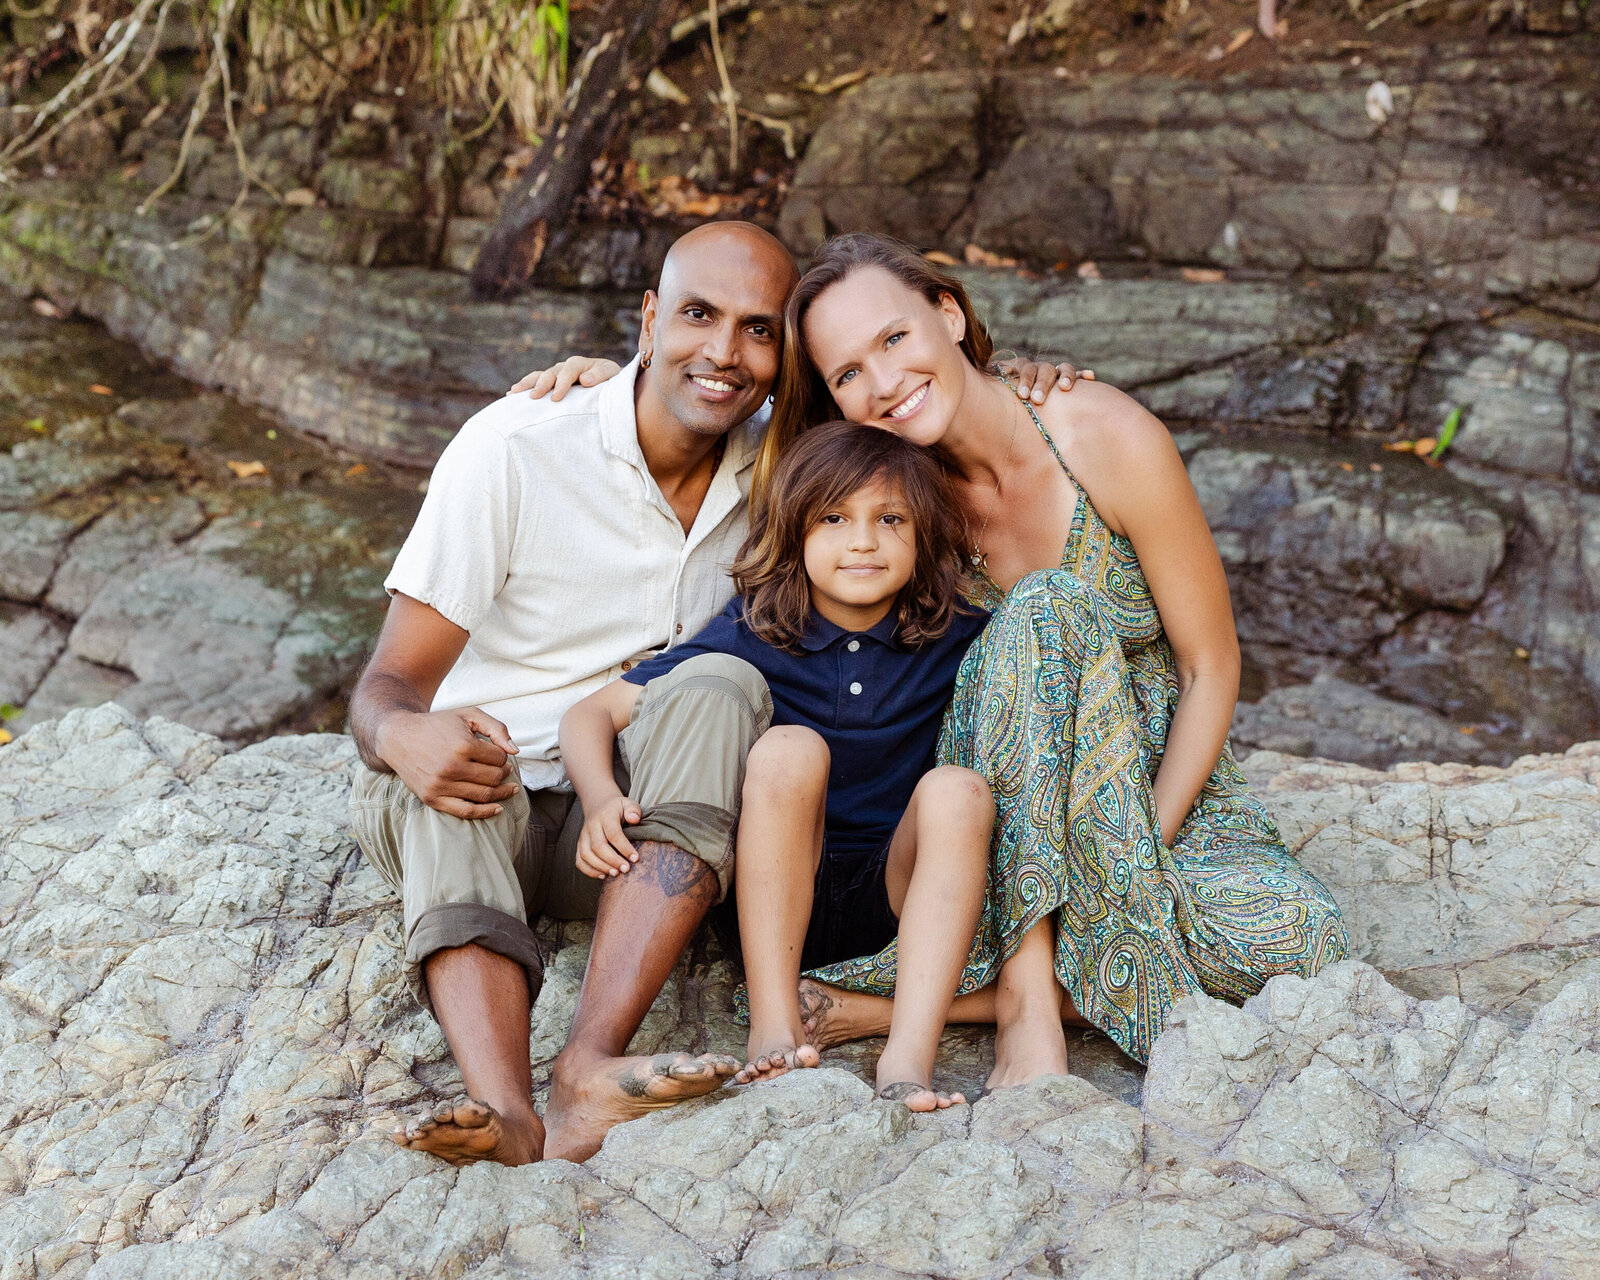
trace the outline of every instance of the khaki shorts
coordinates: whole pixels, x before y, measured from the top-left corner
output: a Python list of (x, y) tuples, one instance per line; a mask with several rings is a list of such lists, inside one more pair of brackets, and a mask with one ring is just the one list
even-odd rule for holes
[[(519, 790), (495, 818), (459, 819), (426, 806), (392, 774), (376, 773), (358, 762), (353, 783), (350, 825), (363, 854), (403, 899), (406, 979), (420, 1002), (431, 1010), (421, 963), (435, 951), (475, 943), (522, 964), (535, 998), (542, 984), (544, 960), (529, 923), (543, 913), (561, 919), (593, 919), (603, 883), (576, 870), (575, 850), (584, 817), (571, 792)], [(619, 785), (642, 808), (642, 822), (625, 828), (629, 839), (668, 842), (705, 861), (717, 873), (721, 897), (726, 897), (733, 875), (733, 846), (747, 753), (771, 722), (771, 698), (760, 672), (739, 658), (709, 653), (691, 658), (646, 685), (619, 740), (616, 768)]]

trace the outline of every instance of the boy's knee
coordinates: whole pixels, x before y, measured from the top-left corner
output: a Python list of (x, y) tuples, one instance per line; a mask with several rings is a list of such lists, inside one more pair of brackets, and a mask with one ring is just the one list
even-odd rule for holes
[(815, 783), (820, 781), (825, 787), (832, 757), (825, 741), (817, 732), (802, 726), (785, 725), (769, 729), (752, 747), (746, 763), (745, 792), (778, 784)]
[(991, 823), (996, 811), (991, 787), (982, 774), (970, 769), (953, 765), (943, 765), (937, 767), (924, 776), (917, 788), (924, 799), (949, 809), (960, 815), (968, 815)]

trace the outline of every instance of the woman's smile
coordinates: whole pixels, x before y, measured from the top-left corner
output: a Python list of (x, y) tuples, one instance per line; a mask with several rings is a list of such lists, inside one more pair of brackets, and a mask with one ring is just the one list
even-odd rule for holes
[(924, 382), (911, 393), (885, 412), (884, 417), (892, 421), (904, 421), (916, 413), (926, 401), (931, 385), (931, 380)]

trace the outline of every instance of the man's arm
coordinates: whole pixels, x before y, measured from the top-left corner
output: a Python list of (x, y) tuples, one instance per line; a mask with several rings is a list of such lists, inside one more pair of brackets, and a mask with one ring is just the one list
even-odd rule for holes
[(501, 803), (521, 786), (512, 757), (517, 751), (504, 724), (476, 708), (430, 712), (433, 696), (463, 649), (469, 635), (433, 608), (401, 593), (394, 594), (373, 655), (350, 698), (349, 725), (362, 760), (376, 772), (393, 772), (420, 800), (439, 811), (465, 819), (490, 817), (502, 812)]

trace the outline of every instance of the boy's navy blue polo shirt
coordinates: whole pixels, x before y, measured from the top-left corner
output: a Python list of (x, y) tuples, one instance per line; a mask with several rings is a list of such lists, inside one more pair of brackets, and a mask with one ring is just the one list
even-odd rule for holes
[(743, 620), (743, 600), (736, 598), (694, 638), (667, 650), (628, 671), (622, 678), (640, 686), (699, 653), (724, 653), (746, 660), (760, 671), (770, 687), (776, 725), (800, 725), (819, 732), (831, 751), (831, 764), (825, 829), (830, 853), (857, 855), (882, 847), (896, 829), (918, 780), (933, 767), (939, 730), (963, 655), (989, 619), (986, 613), (957, 613), (944, 636), (911, 649), (896, 640), (897, 618), (893, 611), (869, 631), (850, 633), (814, 612), (799, 652), (788, 652), (757, 637)]

